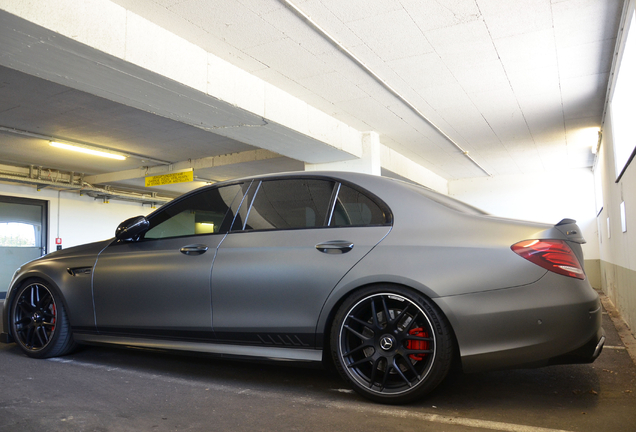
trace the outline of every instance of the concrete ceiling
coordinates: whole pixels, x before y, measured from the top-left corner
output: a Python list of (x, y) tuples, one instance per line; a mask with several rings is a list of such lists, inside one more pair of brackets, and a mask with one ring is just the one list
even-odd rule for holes
[[(591, 149), (597, 140), (584, 132), (600, 125), (623, 3), (619, 0), (452, 0), (296, 0), (292, 3), (467, 151), (492, 175), (541, 173), (549, 170), (592, 166)], [(377, 131), (381, 142), (448, 180), (486, 175), (404, 103), (309, 24), (283, 0), (113, 0), (125, 8), (291, 94), (360, 131)], [(171, 162), (253, 150), (250, 145), (8, 68), (0, 67), (0, 126), (122, 150), (142, 156), (122, 164), (60, 154), (41, 139), (0, 132), (0, 163), (44, 165), (93, 175), (146, 165), (143, 156)], [(282, 157), (241, 165), (241, 169), (216, 169), (197, 172), (200, 177), (216, 180), (259, 172), (302, 169), (302, 163)]]
[[(9, 132), (0, 130), (0, 164), (31, 165), (71, 172), (93, 174), (117, 172), (145, 166), (154, 166), (160, 161), (171, 163), (253, 150), (255, 147), (178, 122), (14, 70), (0, 66), (0, 126), (15, 129), (18, 133)], [(303, 169), (303, 164), (292, 159), (280, 157), (262, 161), (197, 170), (198, 181), (194, 184), (176, 184), (153, 189), (172, 196), (185, 192), (208, 181), (220, 181), (253, 174)], [(61, 140), (94, 145), (139, 156), (120, 161), (59, 150), (50, 146), (49, 140), (19, 133), (23, 131)], [(123, 181), (108, 182), (115, 186), (144, 189), (144, 181), (142, 177)]]

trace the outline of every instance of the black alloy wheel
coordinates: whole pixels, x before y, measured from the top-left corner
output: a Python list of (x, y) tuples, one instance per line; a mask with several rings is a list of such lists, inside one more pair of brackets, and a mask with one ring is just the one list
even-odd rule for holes
[(62, 302), (57, 299), (52, 289), (42, 282), (36, 281), (31, 281), (20, 288), (14, 298), (11, 314), (11, 328), (12, 334), (18, 345), (28, 356), (36, 358), (44, 358), (62, 355), (71, 351), (75, 346), (69, 327), (68, 320)]
[(428, 300), (406, 288), (392, 286), (367, 289), (353, 294), (343, 304), (336, 315), (331, 335), (332, 355), (337, 368), (343, 377), (350, 382), (356, 391), (367, 398), (384, 403), (403, 403), (412, 401), (432, 391), (447, 375), (452, 361), (452, 333), (442, 313)]

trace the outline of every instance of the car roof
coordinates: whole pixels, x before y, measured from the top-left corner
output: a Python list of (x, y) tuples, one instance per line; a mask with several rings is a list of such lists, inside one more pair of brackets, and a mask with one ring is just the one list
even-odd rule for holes
[(316, 178), (327, 179), (352, 184), (369, 192), (382, 201), (394, 212), (402, 213), (415, 205), (418, 201), (425, 202), (428, 207), (432, 201), (434, 207), (441, 207), (464, 213), (476, 215), (487, 215), (487, 213), (451, 197), (447, 196), (421, 185), (387, 177), (362, 173), (338, 171), (294, 171), (290, 172), (274, 173), (238, 178), (220, 182), (199, 188), (184, 194), (177, 198), (173, 202), (180, 200), (209, 188), (214, 188), (242, 182), (292, 178)]

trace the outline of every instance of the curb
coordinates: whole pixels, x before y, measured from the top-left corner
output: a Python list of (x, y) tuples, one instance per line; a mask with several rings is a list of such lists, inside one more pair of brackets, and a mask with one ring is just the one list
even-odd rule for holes
[(597, 291), (603, 306), (607, 312), (608, 315), (612, 321), (625, 348), (636, 366), (636, 339), (627, 324), (623, 319), (610, 298), (605, 295), (602, 291)]

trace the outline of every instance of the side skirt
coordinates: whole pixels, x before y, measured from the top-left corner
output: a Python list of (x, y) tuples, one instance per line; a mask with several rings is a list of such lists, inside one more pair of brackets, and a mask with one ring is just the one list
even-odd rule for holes
[(322, 361), (322, 350), (312, 349), (252, 346), (223, 344), (182, 341), (170, 341), (164, 340), (89, 334), (74, 333), (73, 338), (77, 343), (92, 343), (171, 350), (176, 350), (197, 352), (244, 357), (289, 361), (303, 361), (318, 362)]

